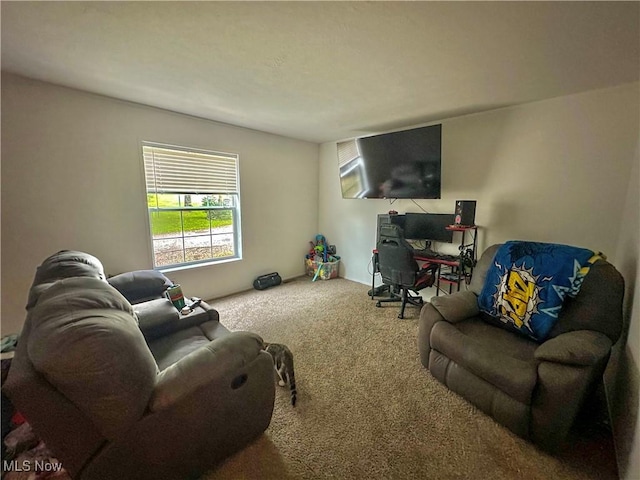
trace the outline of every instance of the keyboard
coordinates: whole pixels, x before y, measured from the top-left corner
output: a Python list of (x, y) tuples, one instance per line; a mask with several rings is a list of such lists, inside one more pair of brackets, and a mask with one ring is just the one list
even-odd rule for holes
[(414, 249), (414, 255), (418, 257), (425, 258), (429, 258), (437, 260), (450, 261), (455, 261), (460, 260), (458, 256), (449, 255), (445, 254), (441, 254), (433, 251), (429, 249)]
[(423, 257), (428, 258), (436, 258), (439, 254), (429, 249), (414, 249), (413, 251), (415, 256)]

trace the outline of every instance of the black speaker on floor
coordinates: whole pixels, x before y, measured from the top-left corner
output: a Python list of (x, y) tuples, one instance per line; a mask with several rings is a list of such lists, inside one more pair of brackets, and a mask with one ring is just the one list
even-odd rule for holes
[(462, 226), (475, 226), (475, 220), (476, 200), (457, 200), (455, 208), (455, 224)]
[(283, 282), (280, 276), (277, 272), (273, 272), (265, 275), (262, 275), (256, 278), (253, 283), (254, 288), (258, 290), (263, 290), (270, 287), (279, 285)]

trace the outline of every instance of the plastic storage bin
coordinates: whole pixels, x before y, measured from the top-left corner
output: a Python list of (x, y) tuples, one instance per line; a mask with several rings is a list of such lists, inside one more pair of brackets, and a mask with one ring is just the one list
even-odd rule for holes
[[(323, 280), (327, 280), (338, 277), (340, 259), (336, 259), (335, 261), (325, 262), (315, 261), (311, 259), (305, 259), (306, 275), (316, 278), (319, 278)], [(320, 273), (316, 276), (318, 269), (320, 269)]]

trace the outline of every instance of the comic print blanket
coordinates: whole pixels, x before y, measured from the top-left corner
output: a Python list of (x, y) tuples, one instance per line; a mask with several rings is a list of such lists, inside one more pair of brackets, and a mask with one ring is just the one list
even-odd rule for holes
[(498, 320), (505, 326), (540, 342), (546, 339), (557, 320), (565, 298), (576, 296), (591, 265), (606, 256), (587, 249), (558, 244), (517, 241), (508, 241), (499, 248), (489, 269), (483, 289), (478, 299), (479, 310)]

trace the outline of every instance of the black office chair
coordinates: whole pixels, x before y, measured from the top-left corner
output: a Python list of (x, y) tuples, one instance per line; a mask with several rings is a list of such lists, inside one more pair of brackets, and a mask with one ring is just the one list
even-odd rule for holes
[(410, 292), (416, 293), (423, 288), (430, 287), (434, 284), (437, 274), (438, 265), (427, 263), (421, 269), (414, 257), (413, 249), (404, 238), (401, 229), (393, 224), (386, 227), (386, 235), (381, 235), (377, 248), (377, 268), (381, 274), (383, 283), (390, 286), (390, 297), (378, 300), (375, 305), (380, 308), (382, 303), (391, 302), (401, 302), (401, 308), (398, 318), (403, 319), (406, 305), (422, 306), (424, 300), (419, 296), (412, 296)]

